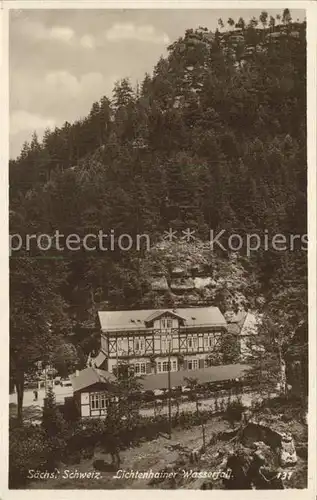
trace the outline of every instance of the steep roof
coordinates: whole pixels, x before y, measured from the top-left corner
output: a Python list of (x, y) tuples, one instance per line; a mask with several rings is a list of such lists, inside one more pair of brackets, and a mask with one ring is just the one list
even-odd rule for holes
[(226, 326), (226, 321), (218, 307), (198, 307), (188, 308), (166, 309), (127, 310), (119, 311), (99, 311), (98, 314), (102, 332), (126, 329), (133, 330), (141, 330), (146, 328), (146, 323), (163, 314), (164, 312), (179, 316), (185, 320), (185, 325), (190, 327), (197, 326)]
[(88, 367), (80, 371), (78, 375), (73, 374), (69, 377), (72, 383), (74, 392), (79, 391), (86, 388), (91, 386), (97, 383), (104, 383), (105, 385), (109, 385), (115, 380), (115, 376), (112, 374), (103, 370), (100, 370), (94, 367)]

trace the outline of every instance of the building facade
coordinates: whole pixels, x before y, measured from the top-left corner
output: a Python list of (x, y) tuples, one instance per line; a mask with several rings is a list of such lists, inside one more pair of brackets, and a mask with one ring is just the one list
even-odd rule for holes
[(101, 349), (94, 363), (94, 367), (114, 373), (119, 365), (126, 362), (133, 367), (135, 374), (154, 374), (167, 372), (170, 360), (171, 371), (186, 370), (195, 370), (207, 367), (209, 355), (216, 356), (221, 350), (222, 338), (228, 328), (225, 318), (217, 307), (202, 307), (196, 308), (153, 310), (111, 311), (100, 311), (98, 314), (101, 332)]
[[(88, 367), (83, 370), (71, 376), (74, 394), (74, 398), (81, 417), (92, 417), (101, 418), (106, 416), (110, 406), (117, 403), (118, 399), (116, 389), (116, 377), (112, 374), (103, 370), (92, 367)], [(231, 382), (231, 387), (235, 387), (238, 380), (242, 380), (247, 373), (250, 367), (242, 364), (234, 364), (232, 365), (214, 366), (194, 371), (188, 370), (175, 371), (170, 374), (171, 389), (177, 389), (187, 393), (188, 383), (187, 379), (192, 376), (202, 385), (208, 384), (210, 390), (213, 386), (216, 391), (219, 385), (229, 381)], [(156, 375), (145, 375), (140, 382), (140, 392), (151, 391), (154, 397), (159, 396), (169, 388), (169, 380), (165, 373), (161, 373)], [(147, 415), (148, 408), (145, 411)]]

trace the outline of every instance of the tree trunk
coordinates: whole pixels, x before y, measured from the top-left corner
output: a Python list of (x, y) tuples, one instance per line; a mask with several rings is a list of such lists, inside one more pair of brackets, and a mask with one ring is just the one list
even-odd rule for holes
[(22, 371), (17, 371), (16, 376), (15, 385), (16, 383), (17, 397), (17, 416), (18, 422), (21, 426), (22, 425), (23, 415), (23, 406), (24, 386), (24, 372)]
[(280, 388), (279, 386), (280, 394), (285, 396), (287, 391), (286, 369), (286, 365), (285, 358), (284, 360), (280, 347), (279, 350), (279, 380)]

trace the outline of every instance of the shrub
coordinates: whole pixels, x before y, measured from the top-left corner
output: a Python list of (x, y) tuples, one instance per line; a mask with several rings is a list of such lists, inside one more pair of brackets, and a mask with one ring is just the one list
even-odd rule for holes
[(22, 427), (10, 429), (9, 440), (9, 488), (19, 488), (23, 487), (27, 484), (29, 472), (31, 470), (46, 470), (51, 451), (44, 432), (40, 427), (27, 426), (25, 425)]
[(245, 408), (242, 404), (236, 401), (233, 402), (229, 404), (228, 403), (227, 409), (225, 413), (224, 418), (231, 423), (232, 427), (233, 426), (235, 422), (240, 421)]
[(85, 455), (87, 450), (88, 455), (92, 452), (88, 450), (94, 450), (95, 446), (100, 442), (104, 433), (106, 429), (104, 421), (100, 419), (92, 420), (94, 419), (81, 420), (74, 429), (72, 434), (69, 438), (67, 444), (67, 449), (70, 454), (74, 453), (78, 451)]
[(46, 437), (46, 438), (50, 452), (48, 463), (48, 468), (51, 470), (58, 466), (65, 453), (69, 436), (71, 432), (61, 412), (57, 407), (53, 390), (49, 387), (44, 403), (42, 421), (42, 428)]

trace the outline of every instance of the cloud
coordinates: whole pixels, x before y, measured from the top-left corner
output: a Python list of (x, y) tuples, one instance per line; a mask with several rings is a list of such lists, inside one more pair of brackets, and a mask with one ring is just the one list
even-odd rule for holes
[(23, 110), (17, 110), (12, 113), (10, 120), (10, 131), (12, 135), (18, 134), (23, 131), (44, 130), (48, 127), (50, 128), (54, 127), (55, 123), (54, 118), (43, 117), (39, 115), (31, 113), (27, 111)]
[(69, 43), (73, 40), (75, 35), (74, 30), (70, 27), (66, 26), (62, 26), (56, 25), (49, 28), (37, 21), (33, 21), (28, 19), (24, 19), (19, 25), (20, 33), (30, 39), (39, 41), (40, 40), (55, 40), (60, 41), (65, 43)]
[(50, 38), (66, 42), (70, 42), (73, 38), (74, 36), (74, 32), (70, 27), (60, 26), (53, 26), (49, 31), (49, 38)]
[(88, 95), (95, 94), (99, 95), (105, 85), (105, 78), (101, 73), (95, 72), (87, 73), (77, 77), (67, 71), (54, 71), (46, 74), (45, 79), (45, 83), (48, 87), (48, 93), (54, 91), (58, 95), (67, 95), (72, 98), (77, 98), (82, 95), (86, 96)]
[(158, 32), (153, 25), (142, 25), (138, 26), (132, 23), (115, 23), (110, 29), (106, 31), (105, 36), (107, 41), (115, 42), (127, 40), (133, 40), (157, 44), (167, 44), (170, 42), (169, 38), (167, 34), (163, 32)]
[(80, 39), (80, 43), (83, 48), (90, 49), (94, 49), (96, 45), (96, 43), (94, 37), (90, 35), (85, 35)]

